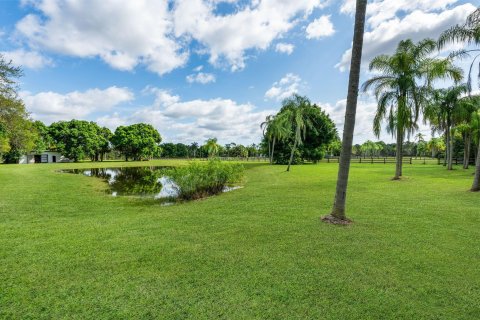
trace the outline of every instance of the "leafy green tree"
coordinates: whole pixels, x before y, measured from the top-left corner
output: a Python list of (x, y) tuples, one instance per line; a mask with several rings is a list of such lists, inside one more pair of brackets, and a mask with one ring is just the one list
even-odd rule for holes
[(416, 44), (409, 39), (401, 41), (393, 55), (379, 55), (370, 62), (369, 70), (380, 74), (368, 80), (363, 85), (363, 91), (373, 88), (378, 104), (373, 126), (375, 135), (380, 136), (382, 120), (387, 119), (387, 131), (396, 137), (397, 141), (396, 160), (397, 164), (394, 179), (398, 180), (402, 176), (403, 142), (406, 136), (413, 134), (418, 127), (417, 123), (420, 112), (426, 104), (428, 93), (434, 80), (450, 78), (458, 82), (462, 77), (462, 70), (452, 64), (450, 59), (431, 58), (432, 54), (436, 48), (436, 42), (431, 39), (425, 39)]
[(0, 96), (6, 98), (15, 99), (17, 94), (16, 95), (17, 84), (14, 79), (22, 76), (22, 71), (20, 67), (13, 65), (12, 61), (6, 61), (3, 55), (0, 53)]
[(0, 95), (0, 123), (1, 131), (0, 135), (2, 147), (1, 146), (0, 155), (6, 163), (16, 163), (22, 154), (33, 150), (37, 136), (35, 129), (24, 106), (23, 102), (15, 98)]
[(427, 148), (431, 153), (431, 157), (434, 158), (436, 157), (439, 152), (441, 152), (445, 151), (446, 147), (443, 139), (436, 137), (438, 138), (433, 137), (432, 139), (428, 141), (426, 146)]
[(125, 157), (126, 162), (131, 158), (136, 161), (150, 158), (159, 155), (160, 151), (161, 136), (157, 130), (152, 125), (143, 123), (140, 123), (127, 126), (121, 126), (116, 129), (111, 141), (115, 149), (121, 152)]
[(107, 148), (108, 140), (108, 132), (104, 129), (100, 128), (96, 123), (83, 120), (71, 120), (69, 121), (61, 121), (53, 123), (49, 127), (49, 134), (53, 140), (57, 151), (76, 162), (80, 160), (88, 158), (96, 162), (99, 158), (99, 155)]

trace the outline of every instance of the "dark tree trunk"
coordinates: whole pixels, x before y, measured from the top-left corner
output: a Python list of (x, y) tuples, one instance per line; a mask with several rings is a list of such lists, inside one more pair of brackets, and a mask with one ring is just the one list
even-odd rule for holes
[(474, 177), (474, 180), (472, 186), (471, 191), (480, 191), (480, 138), (479, 140), (479, 144), (478, 144), (476, 161)]
[(402, 128), (398, 127), (397, 129), (396, 140), (396, 166), (395, 175), (393, 179), (395, 180), (399, 180), (402, 175), (403, 157), (403, 135)]
[(447, 125), (447, 153), (448, 157), (447, 162), (447, 170), (453, 170), (453, 147), (452, 134), (452, 130), (450, 125)]
[(273, 163), (274, 152), (276, 139), (274, 136), (272, 143), (271, 153), (270, 158), (270, 164), (274, 164)]
[(355, 125), (360, 73), (362, 54), (365, 19), (367, 0), (356, 0), (356, 10), (353, 41), (352, 46), (352, 53), (349, 78), (347, 101), (346, 106), (344, 127), (341, 154), (339, 162), (339, 167), (334, 204), (331, 212), (329, 216), (324, 217), (324, 221), (330, 222), (339, 221), (349, 221), (346, 217), (345, 210), (350, 164), (352, 153), (353, 136)]
[(463, 167), (464, 169), (468, 169), (469, 167), (470, 151), (471, 147), (471, 135), (467, 133), (466, 133), (465, 137), (464, 148), (464, 156)]
[(298, 144), (297, 139), (295, 139), (294, 144), (292, 148), (292, 149), (289, 161), (288, 166), (286, 171), (289, 172), (290, 170), (291, 165), (293, 161), (294, 153), (296, 149), (297, 145)]

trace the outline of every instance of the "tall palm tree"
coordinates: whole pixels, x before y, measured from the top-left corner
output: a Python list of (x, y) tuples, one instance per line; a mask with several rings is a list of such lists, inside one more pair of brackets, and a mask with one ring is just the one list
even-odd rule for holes
[(330, 214), (322, 218), (323, 221), (333, 223), (348, 223), (349, 221), (346, 216), (345, 209), (348, 181), (352, 152), (353, 136), (355, 124), (360, 74), (366, 11), (367, 4), (367, 0), (357, 0), (352, 48), (352, 53), (350, 69), (348, 89), (342, 145), (336, 189), (335, 198), (332, 210)]
[(464, 118), (467, 113), (471, 113), (468, 108), (469, 100), (467, 96), (465, 96), (468, 92), (468, 87), (465, 83), (457, 86), (453, 86), (446, 89), (441, 89), (433, 90), (432, 101), (425, 107), (425, 117), (435, 123), (438, 129), (445, 131), (446, 141), (446, 146), (447, 170), (453, 170), (453, 130), (456, 124), (460, 122), (460, 119)]
[(479, 175), (480, 169), (480, 107), (472, 116), (472, 121), (471, 123), (473, 131), (472, 132), (472, 136), (474, 141), (479, 146), (477, 147), (476, 166), (474, 180), (471, 190), (474, 191), (480, 191), (480, 173)]
[(372, 88), (377, 99), (378, 104), (373, 126), (375, 135), (380, 136), (382, 120), (387, 119), (387, 131), (396, 137), (396, 168), (394, 180), (398, 180), (402, 175), (403, 143), (406, 136), (413, 134), (418, 127), (417, 123), (419, 115), (426, 102), (426, 97), (432, 82), (437, 79), (450, 78), (458, 82), (462, 77), (462, 70), (454, 66), (450, 59), (431, 58), (432, 54), (436, 48), (436, 42), (431, 39), (425, 39), (416, 44), (409, 39), (401, 41), (393, 55), (381, 55), (374, 58), (371, 62), (369, 67), (370, 71), (378, 72), (380, 74), (368, 80), (363, 85), (363, 90), (367, 91)]

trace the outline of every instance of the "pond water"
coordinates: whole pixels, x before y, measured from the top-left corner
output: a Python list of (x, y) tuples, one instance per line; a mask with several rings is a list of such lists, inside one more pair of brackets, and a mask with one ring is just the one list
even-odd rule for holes
[[(106, 181), (110, 188), (107, 192), (113, 196), (138, 196), (164, 200), (173, 200), (178, 197), (178, 187), (173, 180), (168, 177), (168, 172), (174, 167), (150, 166), (143, 167), (120, 167), (106, 168), (74, 169), (62, 170), (60, 172), (78, 174), (82, 174), (87, 176), (100, 178)], [(224, 192), (233, 191), (242, 187), (236, 186), (234, 187), (225, 187)], [(172, 203), (166, 202), (167, 205)]]
[(109, 184), (109, 193), (113, 196), (133, 196), (152, 197), (157, 199), (164, 198), (175, 198), (178, 194), (175, 183), (166, 175), (168, 171), (172, 167), (119, 167), (115, 168), (104, 168), (78, 169), (62, 170), (62, 172), (78, 174), (104, 179)]

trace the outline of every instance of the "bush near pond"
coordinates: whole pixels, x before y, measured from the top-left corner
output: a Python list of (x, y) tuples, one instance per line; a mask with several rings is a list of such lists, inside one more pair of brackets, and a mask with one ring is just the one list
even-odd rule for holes
[(178, 190), (179, 198), (186, 200), (191, 200), (221, 193), (226, 186), (241, 182), (244, 175), (244, 167), (240, 164), (226, 163), (219, 160), (210, 160), (206, 163), (192, 162), (188, 166), (176, 168), (169, 174), (177, 186)]

